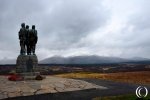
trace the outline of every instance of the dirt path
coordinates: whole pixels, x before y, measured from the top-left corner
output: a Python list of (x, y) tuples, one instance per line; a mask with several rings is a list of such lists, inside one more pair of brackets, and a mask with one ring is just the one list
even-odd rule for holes
[[(81, 79), (86, 81), (92, 83), (95, 83), (93, 84), (104, 86), (108, 88), (107, 90), (96, 90), (96, 93), (100, 96), (109, 96), (127, 94), (135, 94), (136, 88), (139, 86), (146, 86), (150, 92), (150, 85), (141, 85), (133, 84), (125, 83), (110, 81), (106, 80), (94, 79)], [(94, 94), (94, 91), (93, 92)]]

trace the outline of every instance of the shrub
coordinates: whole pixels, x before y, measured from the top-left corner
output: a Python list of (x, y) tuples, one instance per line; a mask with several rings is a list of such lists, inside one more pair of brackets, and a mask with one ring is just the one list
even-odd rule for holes
[(41, 75), (37, 75), (35, 79), (38, 80), (43, 80), (43, 77)]

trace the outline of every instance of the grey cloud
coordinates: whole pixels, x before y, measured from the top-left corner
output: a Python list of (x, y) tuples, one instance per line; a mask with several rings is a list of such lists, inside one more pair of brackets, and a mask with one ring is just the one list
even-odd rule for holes
[(33, 22), (35, 24), (37, 22), (39, 24), (37, 20), (32, 20), (30, 19), (34, 19), (35, 16), (41, 14), (44, 9), (45, 9), (41, 2), (36, 3), (36, 0), (25, 0), (27, 1), (19, 0), (12, 0), (14, 1), (6, 0), (0, 0), (0, 33), (0, 53), (1, 57), (6, 57), (11, 56), (8, 58), (14, 57), (14, 55), (18, 55), (19, 53), (19, 48), (20, 50), (18, 36), (18, 31), (22, 22), (26, 22), (29, 23), (29, 21), (31, 26)]
[(128, 28), (131, 26), (133, 27), (132, 32), (126, 33), (129, 31), (124, 30), (124, 33), (128, 34), (128, 38), (133, 42), (129, 44), (130, 46), (135, 47), (143, 47), (143, 50), (148, 49), (147, 47), (149, 47), (150, 41), (150, 34), (149, 36), (150, 30), (150, 12), (149, 14), (150, 10), (149, 12), (150, 6), (149, 8), (150, 1), (147, 0), (141, 4), (139, 8), (140, 8), (140, 10), (134, 14), (130, 16), (130, 18), (127, 24), (128, 25), (127, 29)]
[(94, 54), (95, 53), (99, 55), (115, 56), (126, 57), (131, 57), (138, 56), (145, 57), (149, 58), (150, 56), (150, 52), (149, 54), (150, 48), (150, 27), (149, 29), (150, 23), (150, 19), (149, 6), (148, 6), (150, 3), (149, 1), (142, 1), (142, 3), (136, 3), (139, 5), (136, 5), (138, 10), (129, 16), (126, 24), (121, 30), (114, 32), (108, 32), (107, 34), (103, 33), (101, 33), (105, 35), (101, 37), (103, 38), (99, 38), (98, 43), (95, 42), (91, 40), (86, 39), (80, 43), (78, 43), (78, 45), (82, 45), (84, 48), (88, 48), (86, 49), (93, 52), (90, 53)]
[(51, 41), (51, 38), (55, 38), (55, 40), (50, 42), (54, 43), (55, 47), (50, 47), (50, 49), (56, 49), (60, 48), (61, 49), (65, 49), (70, 46), (77, 42), (79, 42), (80, 39), (85, 37), (86, 35), (90, 34), (90, 32), (96, 29), (105, 25), (107, 21), (109, 15), (109, 11), (108, 11), (102, 6), (100, 1), (82, 0), (81, 1), (75, 0), (65, 0), (67, 1), (62, 1), (57, 4), (56, 4), (51, 12), (47, 15), (45, 20), (48, 20), (43, 22), (47, 22), (43, 24), (44, 28), (42, 29), (46, 30), (42, 33), (46, 33), (49, 32), (50, 38), (49, 38)]
[[(130, 56), (135, 56), (150, 57), (149, 51), (150, 37), (149, 35), (150, 31), (149, 25), (150, 27), (149, 6), (150, 2), (148, 0), (138, 1), (133, 1), (136, 2), (137, 11), (128, 17), (128, 21), (124, 27), (120, 31), (107, 33), (107, 34), (102, 31), (97, 35), (98, 39), (92, 37), (94, 33), (97, 29), (105, 29), (106, 26), (110, 24), (109, 20), (113, 20), (112, 16), (114, 12), (103, 5), (103, 0), (25, 0), (27, 1), (21, 0), (0, 0), (0, 52), (1, 58), (9, 55), (15, 58), (19, 53), (19, 48), (18, 31), (22, 22), (24, 22), (29, 25), (35, 24), (38, 31), (39, 40), (37, 46), (37, 55), (43, 58), (49, 55), (56, 55), (87, 54), (91, 54), (121, 56), (129, 57)], [(122, 7), (116, 4), (115, 6)], [(121, 12), (118, 8), (117, 11)], [(124, 16), (123, 14), (118, 17)]]
[(129, 16), (128, 21), (126, 25), (120, 32), (117, 39), (118, 39), (121, 41), (116, 43), (119, 45), (115, 46), (121, 50), (123, 54), (121, 55), (128, 57), (138, 56), (145, 57), (149, 58), (150, 57), (150, 53), (148, 52), (150, 49), (150, 31), (150, 27), (149, 29), (150, 23), (150, 15), (149, 11), (150, 7), (149, 8), (150, 1), (146, 0), (142, 1), (137, 1), (140, 2), (138, 6), (136, 6), (140, 8), (137, 8), (138, 10)]
[[(1, 51), (4, 50), (10, 50), (10, 52), (12, 52), (17, 55), (19, 52), (18, 33), (19, 28), (21, 23), (24, 22), (30, 25), (35, 24), (37, 27), (39, 38), (38, 44), (37, 45), (38, 49), (43, 48), (50, 50), (65, 50), (71, 48), (76, 43), (77, 43), (83, 38), (91, 32), (96, 29), (100, 27), (103, 27), (106, 23), (109, 15), (109, 11), (108, 11), (103, 7), (101, 3), (103, 1), (91, 0), (49, 0), (25, 0), (27, 1), (21, 0), (12, 0), (14, 1), (6, 0), (1, 0), (0, 3), (0, 13), (1, 11), (0, 20), (0, 45)], [(0, 55), (4, 56), (3, 54)]]

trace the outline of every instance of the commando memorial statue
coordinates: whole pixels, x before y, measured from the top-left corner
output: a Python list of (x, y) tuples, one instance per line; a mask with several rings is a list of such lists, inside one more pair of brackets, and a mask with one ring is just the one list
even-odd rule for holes
[(25, 78), (31, 77), (35, 78), (38, 74), (39, 75), (41, 74), (36, 70), (38, 65), (38, 61), (37, 57), (35, 53), (36, 45), (38, 40), (37, 31), (35, 28), (35, 25), (32, 25), (32, 29), (29, 29), (29, 27), (27, 24), (26, 26), (24, 22), (23, 24), (22, 22), (21, 27), (18, 33), (18, 34), (20, 45), (20, 54), (17, 59), (16, 64), (16, 73), (18, 73), (18, 74), (23, 76)]
[(31, 55), (31, 54), (35, 55), (35, 49), (38, 38), (37, 35), (37, 30), (35, 29), (35, 25), (32, 25), (32, 29), (30, 30), (29, 31), (29, 27), (27, 24), (25, 28), (25, 23), (22, 23), (21, 26), (21, 28), (19, 32), (19, 37), (21, 50), (20, 51), (20, 55), (26, 55), (27, 52), (27, 55)]

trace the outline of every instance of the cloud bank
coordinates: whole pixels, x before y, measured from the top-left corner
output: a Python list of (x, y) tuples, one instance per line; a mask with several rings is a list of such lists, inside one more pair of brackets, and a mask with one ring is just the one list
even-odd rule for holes
[(0, 55), (1, 55), (0, 59), (7, 58), (16, 58), (19, 54), (20, 47), (19, 46), (18, 33), (21, 23), (24, 22), (30, 26), (34, 24), (38, 32), (39, 40), (37, 46), (36, 53), (40, 59), (46, 58), (50, 56), (57, 55), (63, 56), (86, 55), (116, 56), (117, 57), (133, 57), (138, 56), (143, 57), (150, 58), (150, 45), (149, 47), (150, 41), (150, 23), (149, 6), (150, 2), (147, 0), (118, 0), (70, 0), (25, 0), (27, 1), (19, 0), (0, 0)]

